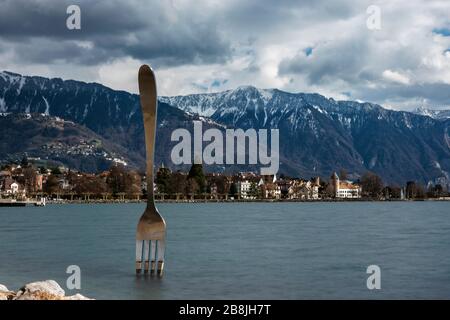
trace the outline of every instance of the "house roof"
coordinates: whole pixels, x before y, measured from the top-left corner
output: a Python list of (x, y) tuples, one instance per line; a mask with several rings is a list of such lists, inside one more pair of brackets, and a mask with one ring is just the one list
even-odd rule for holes
[(350, 182), (346, 181), (342, 182), (339, 183), (339, 188), (342, 189), (359, 189), (359, 185), (356, 185)]

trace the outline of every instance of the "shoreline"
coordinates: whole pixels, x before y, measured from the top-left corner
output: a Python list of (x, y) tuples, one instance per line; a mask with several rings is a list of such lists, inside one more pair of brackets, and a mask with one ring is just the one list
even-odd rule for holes
[[(362, 198), (360, 199), (327, 199), (311, 200), (289, 199), (269, 199), (223, 200), (210, 199), (180, 200), (155, 200), (155, 203), (162, 204), (168, 203), (173, 204), (183, 204), (194, 203), (198, 204), (205, 203), (329, 203), (333, 202), (337, 203), (346, 202), (425, 202), (429, 201), (438, 202), (448, 202), (450, 199), (408, 199), (403, 200), (399, 199), (393, 199), (385, 200)], [(49, 200), (45, 203), (48, 205), (56, 205), (61, 204), (65, 205), (88, 204), (145, 204), (147, 200), (87, 200), (65, 200), (59, 201)]]

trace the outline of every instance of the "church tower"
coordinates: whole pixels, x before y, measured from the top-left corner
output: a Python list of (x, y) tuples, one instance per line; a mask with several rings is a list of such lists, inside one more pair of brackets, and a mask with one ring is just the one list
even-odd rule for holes
[(333, 186), (333, 190), (336, 197), (337, 196), (339, 189), (339, 187), (340, 183), (339, 178), (336, 172), (334, 172), (331, 177), (331, 182)]

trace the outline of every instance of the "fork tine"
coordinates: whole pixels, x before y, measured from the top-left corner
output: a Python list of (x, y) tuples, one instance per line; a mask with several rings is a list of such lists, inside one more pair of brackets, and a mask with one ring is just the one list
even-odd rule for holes
[(141, 273), (142, 269), (142, 257), (143, 251), (142, 253), (143, 247), (143, 241), (141, 240), (136, 240), (136, 272), (137, 274)]
[(150, 241), (146, 240), (144, 242), (143, 256), (144, 266), (144, 272), (146, 275), (149, 271), (149, 249)]
[(151, 269), (150, 272), (152, 276), (156, 270), (156, 266), (155, 262), (156, 258), (157, 242), (156, 240), (152, 240), (151, 242), (150, 240), (151, 245), (150, 254)]
[(157, 275), (160, 276), (164, 275), (163, 274), (164, 265), (165, 247), (165, 240), (159, 240), (158, 243), (157, 261), (158, 261), (157, 271)]

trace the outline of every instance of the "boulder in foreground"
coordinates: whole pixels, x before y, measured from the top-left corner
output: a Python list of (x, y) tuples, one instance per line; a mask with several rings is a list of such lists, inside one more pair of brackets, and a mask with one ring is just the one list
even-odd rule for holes
[(52, 280), (45, 280), (47, 281), (42, 281), (30, 283), (22, 287), (17, 293), (9, 291), (4, 285), (0, 285), (0, 300), (92, 300), (87, 298), (80, 294), (78, 294), (71, 296), (65, 296), (65, 292), (59, 285), (56, 281)]

